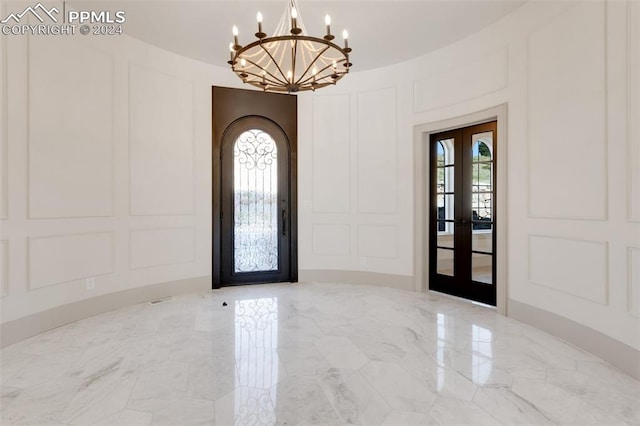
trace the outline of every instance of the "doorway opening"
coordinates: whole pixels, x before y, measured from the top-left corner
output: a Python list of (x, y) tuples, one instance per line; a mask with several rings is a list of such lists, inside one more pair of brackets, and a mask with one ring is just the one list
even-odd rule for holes
[(429, 288), (438, 291), (495, 306), (496, 302), (496, 210), (497, 121), (431, 134), (429, 148), (430, 167), (429, 252), (430, 259)]
[(213, 177), (212, 199), (213, 203), (213, 255), (212, 262), (213, 288), (230, 285), (297, 281), (297, 225), (296, 194), (297, 188), (296, 147), (297, 97), (289, 95), (273, 94), (247, 90), (213, 87)]
[(507, 228), (507, 192), (508, 104), (500, 104), (487, 109), (443, 120), (419, 124), (414, 127), (414, 143), (413, 147), (414, 169), (414, 226), (415, 230), (414, 247), (414, 287), (416, 291), (423, 292), (431, 290), (431, 246), (430, 248), (432, 230), (431, 203), (431, 150), (431, 135), (494, 121), (496, 122), (496, 142), (492, 151), (496, 160), (494, 164), (495, 181), (493, 183), (495, 191), (492, 209), (495, 216), (495, 236), (493, 244), (495, 245), (493, 283), (496, 293), (496, 309), (499, 314), (508, 315), (508, 269), (507, 255), (508, 251)]

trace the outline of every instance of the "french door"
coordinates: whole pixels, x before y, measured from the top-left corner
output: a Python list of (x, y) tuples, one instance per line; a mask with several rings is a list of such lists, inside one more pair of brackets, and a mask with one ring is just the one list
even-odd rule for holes
[(496, 165), (497, 123), (495, 121), (430, 135), (430, 229), (429, 254), (430, 258), (429, 289), (492, 305), (496, 305), (496, 205)]

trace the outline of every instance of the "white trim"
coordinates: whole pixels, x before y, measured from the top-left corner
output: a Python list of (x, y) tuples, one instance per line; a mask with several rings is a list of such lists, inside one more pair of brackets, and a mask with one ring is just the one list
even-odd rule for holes
[(414, 273), (414, 290), (424, 292), (428, 290), (428, 278), (429, 264), (427, 255), (429, 238), (428, 219), (426, 215), (428, 211), (428, 176), (429, 152), (427, 148), (430, 134), (481, 123), (497, 119), (497, 160), (496, 165), (497, 183), (496, 188), (497, 194), (496, 225), (497, 238), (496, 243), (497, 247), (496, 260), (497, 312), (503, 315), (507, 315), (507, 300), (508, 294), (507, 271), (507, 172), (506, 164), (507, 154), (507, 104), (503, 104), (474, 113), (441, 121), (421, 124), (414, 126)]

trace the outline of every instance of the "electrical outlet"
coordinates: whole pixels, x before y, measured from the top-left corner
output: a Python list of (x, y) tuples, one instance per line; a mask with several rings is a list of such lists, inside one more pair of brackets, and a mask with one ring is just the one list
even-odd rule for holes
[(367, 257), (360, 257), (359, 259), (360, 265), (366, 265), (367, 263)]
[(91, 277), (86, 279), (86, 290), (94, 290), (95, 288), (95, 278), (93, 277)]

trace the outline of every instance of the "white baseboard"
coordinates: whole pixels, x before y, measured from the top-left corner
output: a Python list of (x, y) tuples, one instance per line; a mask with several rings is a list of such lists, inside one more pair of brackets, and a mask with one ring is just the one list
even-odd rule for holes
[(601, 358), (636, 379), (640, 380), (640, 351), (591, 328), (556, 314), (514, 300), (508, 299), (508, 316), (545, 331), (553, 335), (561, 338)]
[(0, 347), (5, 347), (60, 326), (102, 313), (151, 300), (176, 295), (211, 290), (211, 276), (201, 277), (160, 283), (108, 294), (64, 305), (1, 324), (0, 329)]
[(414, 281), (414, 277), (410, 276), (380, 273), (359, 271), (335, 270), (299, 270), (299, 281), (302, 282), (308, 281), (352, 284), (371, 285), (382, 286), (400, 289), (404, 290), (415, 291)]

